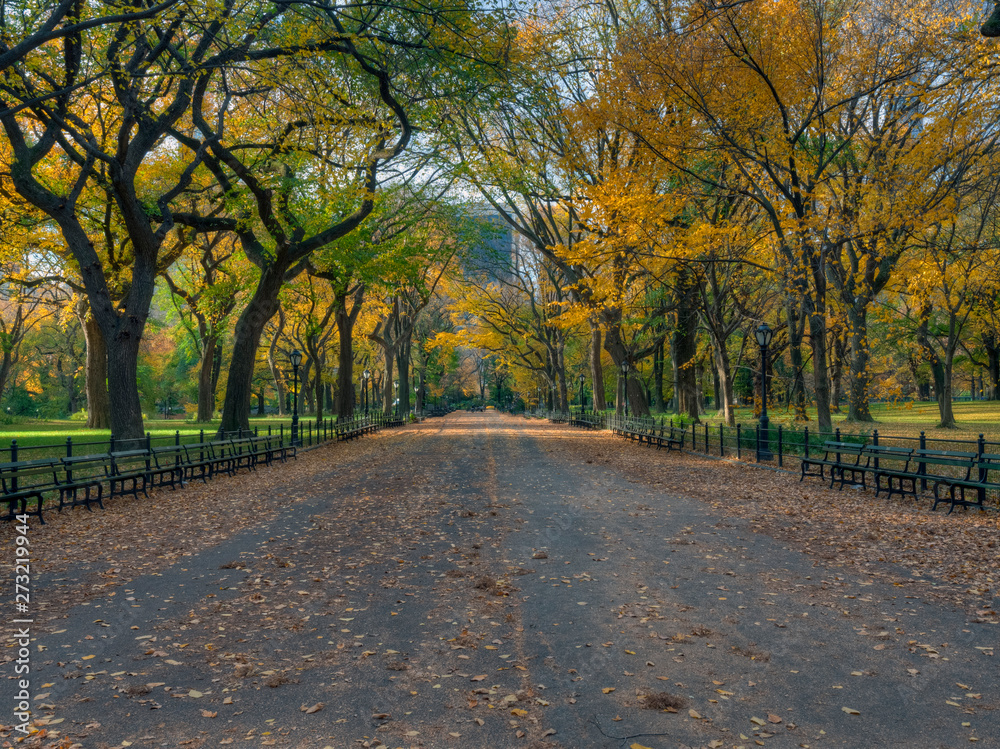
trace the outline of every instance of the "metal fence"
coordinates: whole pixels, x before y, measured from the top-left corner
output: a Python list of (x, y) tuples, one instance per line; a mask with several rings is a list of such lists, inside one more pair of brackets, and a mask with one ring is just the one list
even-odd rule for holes
[[(920, 450), (959, 452), (981, 456), (985, 454), (1000, 454), (1000, 442), (987, 441), (981, 433), (975, 441), (929, 436), (922, 430), (918, 436), (901, 436), (880, 434), (876, 428), (870, 433), (856, 434), (843, 432), (838, 428), (828, 433), (805, 427), (801, 429), (788, 429), (779, 424), (762, 434), (758, 424), (729, 426), (691, 423), (686, 425), (669, 417), (625, 417), (619, 414), (605, 414), (574, 411), (569, 413), (552, 413), (549, 418), (557, 422), (572, 422), (585, 418), (599, 420), (601, 428), (614, 428), (634, 431), (677, 427), (686, 431), (685, 447), (692, 451), (715, 456), (758, 461), (798, 470), (803, 458), (822, 458), (824, 443), (831, 441), (877, 446), (889, 446)], [(992, 490), (986, 493), (986, 503), (1000, 508), (1000, 492)], [(918, 475), (927, 475), (927, 465), (916, 461)], [(942, 475), (957, 475), (954, 469), (934, 467)], [(922, 479), (919, 486), (923, 492), (928, 489), (928, 479)], [(772, 461), (760, 461), (759, 456), (771, 452)]]

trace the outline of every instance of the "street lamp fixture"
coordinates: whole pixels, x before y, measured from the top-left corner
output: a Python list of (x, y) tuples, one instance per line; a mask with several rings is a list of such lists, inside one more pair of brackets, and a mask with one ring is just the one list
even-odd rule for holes
[(364, 404), (365, 416), (368, 417), (369, 407), (368, 383), (371, 376), (370, 370), (366, 369), (362, 372), (364, 396)]
[(293, 349), (289, 356), (289, 360), (293, 367), (293, 409), (291, 429), (291, 440), (293, 446), (298, 445), (299, 429), (299, 421), (297, 409), (298, 379), (298, 370), (302, 360), (302, 353), (297, 349)]
[(585, 375), (581, 372), (578, 377), (579, 383), (579, 394), (581, 411), (583, 411), (584, 405), (584, 391)]
[(759, 433), (757, 455), (757, 462), (773, 460), (773, 455), (769, 449), (769, 419), (767, 413), (767, 350), (773, 337), (773, 332), (764, 321), (755, 331), (755, 337), (761, 349), (761, 388), (762, 400), (759, 424)]

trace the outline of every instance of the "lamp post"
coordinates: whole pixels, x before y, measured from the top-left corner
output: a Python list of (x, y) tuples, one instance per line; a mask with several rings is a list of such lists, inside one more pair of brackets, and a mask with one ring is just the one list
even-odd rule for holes
[(365, 416), (368, 416), (369, 407), (368, 384), (371, 375), (370, 370), (366, 369), (362, 372), (364, 396), (364, 406)]
[(629, 414), (628, 393), (628, 378), (629, 364), (627, 360), (622, 360), (620, 367), (622, 379), (622, 387), (624, 407), (624, 415), (627, 419)]
[(290, 354), (290, 362), (293, 367), (293, 410), (291, 428), (291, 440), (293, 446), (298, 445), (299, 429), (297, 406), (298, 370), (302, 360), (302, 354), (298, 349), (294, 349)]
[(761, 350), (761, 386), (762, 400), (759, 427), (760, 436), (758, 440), (757, 462), (773, 460), (773, 455), (769, 449), (769, 419), (767, 413), (767, 349), (773, 337), (773, 332), (765, 322), (756, 329), (755, 336)]
[(400, 398), (399, 395), (399, 384), (398, 380), (394, 380), (393, 385), (393, 393), (394, 397), (393, 404), (393, 413), (398, 416), (398, 407)]
[(419, 398), (419, 394), (420, 388), (419, 383), (415, 383), (413, 386), (414, 396), (414, 414), (417, 415), (418, 413), (417, 407)]
[(584, 390), (585, 376), (582, 372), (578, 377), (579, 381), (579, 393), (581, 412), (583, 412), (584, 408)]

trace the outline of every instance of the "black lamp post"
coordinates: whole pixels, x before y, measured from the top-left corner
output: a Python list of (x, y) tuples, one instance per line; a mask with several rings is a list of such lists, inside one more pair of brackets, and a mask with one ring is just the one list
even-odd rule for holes
[(366, 369), (362, 372), (364, 395), (364, 404), (365, 416), (368, 417), (369, 406), (368, 383), (371, 375), (370, 370)]
[(761, 350), (761, 385), (762, 401), (759, 425), (760, 436), (758, 441), (757, 462), (773, 460), (773, 455), (769, 449), (769, 419), (767, 413), (767, 349), (773, 337), (773, 332), (765, 322), (756, 329), (755, 336)]
[(302, 354), (298, 349), (294, 349), (290, 354), (290, 361), (293, 367), (293, 409), (291, 429), (291, 437), (292, 445), (298, 445), (299, 429), (299, 423), (297, 407), (298, 369), (302, 360)]
[(628, 378), (629, 364), (627, 360), (622, 360), (620, 367), (622, 379), (622, 387), (624, 406), (624, 415), (627, 419), (629, 414), (628, 393)]
[(395, 398), (393, 402), (393, 411), (394, 415), (398, 416), (398, 408), (400, 399), (399, 392), (399, 385), (398, 380), (394, 380), (393, 385), (393, 394)]
[(578, 377), (579, 381), (579, 393), (581, 412), (584, 410), (584, 390), (585, 376), (582, 372)]

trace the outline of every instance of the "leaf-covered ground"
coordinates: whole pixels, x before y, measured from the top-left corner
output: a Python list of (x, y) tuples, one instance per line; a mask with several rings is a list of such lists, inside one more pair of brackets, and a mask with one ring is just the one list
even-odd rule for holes
[[(33, 671), (37, 734), (20, 744), (3, 714), (0, 745), (105, 748), (186, 746), (399, 747), (903, 747), (995, 746), (1000, 732), (1000, 686), (995, 657), (996, 515), (931, 513), (910, 503), (877, 501), (865, 493), (827, 491), (817, 482), (706, 458), (641, 448), (604, 435), (488, 413), (456, 414), (353, 443), (319, 448), (291, 463), (139, 500), (115, 500), (106, 511), (66, 513), (30, 530), (35, 567)], [(2, 553), (10, 560), (11, 528), (1, 528)]]

